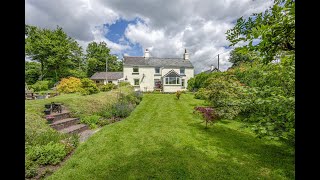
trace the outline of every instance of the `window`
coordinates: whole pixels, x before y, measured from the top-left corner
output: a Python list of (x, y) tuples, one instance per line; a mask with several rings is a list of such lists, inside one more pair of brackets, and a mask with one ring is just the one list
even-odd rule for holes
[(180, 73), (181, 75), (185, 75), (185, 68), (180, 68)]
[(181, 79), (181, 86), (185, 87), (185, 79)]
[(139, 73), (139, 68), (137, 67), (133, 67), (133, 72), (135, 73)]
[(108, 81), (108, 83), (112, 83), (112, 81)]
[(180, 84), (180, 78), (178, 77), (166, 77), (165, 80), (166, 84)]
[(135, 86), (139, 86), (139, 79), (134, 79), (134, 84)]
[(155, 74), (160, 74), (160, 69), (161, 68), (157, 67), (155, 69)]
[(97, 80), (96, 83), (100, 83), (101, 82)]

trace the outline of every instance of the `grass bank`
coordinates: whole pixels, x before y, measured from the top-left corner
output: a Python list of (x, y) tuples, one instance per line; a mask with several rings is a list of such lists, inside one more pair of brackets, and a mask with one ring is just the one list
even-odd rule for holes
[[(29, 178), (36, 175), (40, 164), (42, 165), (55, 163), (60, 161), (77, 146), (76, 137), (60, 133), (56, 131), (49, 126), (44, 118), (44, 105), (53, 102), (59, 102), (66, 106), (73, 116), (83, 118), (87, 116), (104, 112), (108, 108), (117, 102), (119, 89), (116, 89), (111, 91), (85, 96), (78, 94), (63, 94), (49, 99), (29, 100), (25, 100), (25, 137), (26, 159), (26, 173)], [(132, 89), (128, 87), (122, 87), (121, 92), (125, 94), (132, 92)], [(72, 146), (67, 148), (63, 148), (63, 140), (65, 140), (65, 144), (72, 143)]]

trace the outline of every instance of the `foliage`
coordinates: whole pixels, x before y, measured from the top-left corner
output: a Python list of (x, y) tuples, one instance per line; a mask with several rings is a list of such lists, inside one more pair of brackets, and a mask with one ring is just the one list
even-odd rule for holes
[(190, 91), (196, 91), (200, 88), (204, 87), (204, 84), (203, 83), (207, 80), (211, 73), (207, 73), (203, 72), (198, 74), (194, 77), (189, 79), (188, 81), (188, 85), (187, 89)]
[(67, 136), (70, 136), (65, 139), (61, 141), (65, 146), (65, 147), (67, 154), (71, 153), (79, 144), (80, 135), (78, 134), (72, 134)]
[(38, 174), (37, 171), (38, 165), (34, 162), (28, 159), (26, 159), (25, 162), (25, 177), (27, 178), (31, 178), (37, 175)]
[(99, 87), (100, 91), (107, 92), (105, 91), (109, 91), (116, 88), (116, 85), (112, 83), (108, 83), (104, 85), (100, 85)]
[(137, 105), (141, 102), (143, 95), (141, 91), (133, 91), (133, 92), (126, 94), (121, 93), (119, 96), (119, 101), (121, 101), (133, 104), (133, 105)]
[(99, 115), (89, 115), (91, 116), (86, 116), (82, 118), (81, 119), (81, 123), (84, 123), (90, 126), (90, 128), (94, 129), (95, 127), (96, 129), (97, 125), (101, 118)]
[(176, 93), (175, 94), (177, 99), (179, 100), (180, 97), (182, 93), (181, 91), (176, 91)]
[(25, 82), (29, 85), (36, 83), (39, 79), (40, 75), (41, 64), (37, 62), (25, 62)]
[(209, 78), (204, 84), (208, 84), (205, 91), (209, 92), (206, 100), (210, 102), (215, 109), (218, 115), (223, 118), (232, 119), (236, 117), (241, 117), (240, 119), (249, 123), (253, 130), (257, 133), (258, 137), (265, 137), (271, 139), (281, 139), (294, 144), (295, 122), (295, 110), (294, 106), (295, 102), (294, 97), (295, 97), (294, 64), (272, 63), (265, 65), (258, 63), (251, 64), (242, 64), (231, 71), (216, 73), (215, 77)]
[(131, 84), (128, 82), (119, 82), (118, 85), (120, 87), (126, 86), (130, 86)]
[[(49, 142), (53, 142), (57, 143), (65, 137), (58, 132), (51, 128), (47, 127), (46, 122), (41, 119), (37, 119), (36, 117), (28, 117), (31, 115), (27, 115), (27, 118), (31, 120), (26, 123), (25, 132), (25, 139), (26, 145), (45, 145), (49, 143)], [(34, 122), (29, 122), (32, 120)]]
[(241, 111), (241, 106), (237, 105), (240, 103), (243, 103), (242, 99), (245, 99), (243, 92), (242, 87), (240, 83), (237, 79), (232, 76), (231, 76), (226, 73), (218, 73), (221, 75), (214, 78), (207, 79), (209, 84), (207, 87), (208, 93), (208, 100), (215, 109), (218, 115), (223, 118), (232, 119), (238, 115)]
[(78, 78), (72, 77), (68, 77), (70, 78), (63, 78), (57, 86), (57, 90), (58, 92), (69, 93), (79, 92), (81, 88), (82, 84), (80, 79)]
[(198, 106), (194, 108), (194, 113), (197, 112), (201, 113), (200, 114), (204, 119), (206, 123), (206, 127), (207, 127), (207, 124), (210, 123), (214, 122), (214, 121), (218, 120), (219, 117), (218, 116), (215, 112), (213, 108), (211, 107), (202, 107)]
[[(227, 36), (227, 40), (231, 42), (230, 46), (233, 46), (239, 43), (243, 42), (247, 42), (249, 44), (242, 47), (241, 48), (242, 53), (245, 54), (248, 52), (256, 52), (262, 59), (263, 63), (268, 63), (278, 58), (289, 57), (294, 59), (295, 47), (295, 0), (275, 0), (274, 5), (262, 13), (255, 13), (247, 19), (239, 18), (234, 28), (231, 29), (226, 32)], [(258, 42), (257, 44), (253, 45), (253, 41)]]
[(110, 121), (106, 119), (100, 119), (102, 120), (98, 121), (97, 125), (101, 127), (102, 127), (106, 125), (110, 124)]
[(49, 81), (37, 81), (36, 83), (30, 86), (30, 88), (31, 88), (36, 92), (41, 91), (45, 91), (49, 89)]
[(46, 29), (42, 29), (34, 26), (26, 25), (25, 28), (26, 28), (25, 51), (26, 55), (33, 60), (40, 63), (40, 75), (39, 79), (42, 80), (45, 78), (51, 78), (55, 83), (61, 78), (71, 75), (69, 69), (78, 69), (78, 71), (84, 71), (84, 64), (82, 56), (82, 49), (77, 42), (66, 34), (61, 27), (58, 27), (54, 30)]
[(106, 71), (106, 60), (107, 62), (108, 72), (121, 71), (122, 71), (122, 62), (118, 61), (116, 56), (110, 54), (110, 50), (105, 42), (100, 42), (99, 44), (96, 42), (92, 42), (88, 44), (86, 51), (87, 52), (86, 57), (86, 61), (88, 66), (87, 69), (87, 76), (90, 77), (96, 72), (101, 72)]
[[(34, 146), (41, 146), (42, 148), (48, 144), (51, 143), (64, 145), (66, 154), (70, 153), (73, 149), (77, 147), (80, 139), (75, 135), (71, 135), (60, 133), (52, 128), (48, 125), (43, 112), (45, 104), (49, 104), (53, 101), (54, 102), (60, 102), (64, 104), (70, 110), (73, 117), (80, 117), (80, 118), (94, 114), (99, 114), (110, 108), (117, 100), (117, 89), (113, 92), (109, 92), (107, 93), (103, 92), (95, 94), (88, 96), (82, 96), (79, 94), (74, 93), (72, 94), (62, 94), (58, 96), (48, 99), (44, 99), (39, 101), (25, 101), (25, 143), (26, 149), (34, 149)], [(26, 168), (26, 172), (31, 174), (35, 171), (31, 169), (36, 168), (40, 164), (36, 161), (31, 161), (29, 155), (27, 152), (31, 150), (26, 150), (25, 155), (27, 160), (33, 162), (30, 168), (30, 173)], [(125, 94), (131, 93), (132, 89), (124, 86), (120, 91)], [(105, 124), (109, 122), (104, 121), (102, 122), (98, 122), (99, 127), (103, 123)]]
[(197, 93), (196, 91), (194, 95), (196, 99), (202, 99), (203, 100), (208, 99), (208, 95), (209, 91), (205, 88), (202, 88), (198, 89)]
[(232, 66), (233, 67), (237, 66), (241, 63), (254, 61), (253, 60), (248, 54), (244, 54), (237, 52), (242, 49), (238, 47), (239, 48), (236, 48), (230, 52), (229, 62), (233, 63)]
[(130, 102), (124, 101), (120, 101), (116, 103), (112, 106), (111, 112), (114, 118), (115, 117), (124, 118), (129, 116), (132, 111), (133, 111), (134, 107)]
[(46, 165), (50, 164), (51, 165), (55, 165), (61, 161), (66, 155), (67, 153), (64, 145), (60, 143), (57, 143), (51, 142), (45, 145), (38, 145), (27, 148), (27, 155), (30, 160), (35, 161), (39, 164), (42, 165)]
[(89, 95), (97, 93), (100, 91), (95, 82), (88, 78), (85, 78), (81, 79), (81, 87), (80, 91), (82, 95)]

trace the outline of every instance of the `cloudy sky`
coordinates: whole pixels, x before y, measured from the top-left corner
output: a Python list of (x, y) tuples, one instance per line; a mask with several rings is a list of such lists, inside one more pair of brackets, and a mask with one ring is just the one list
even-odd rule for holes
[(25, 20), (26, 24), (37, 26), (43, 28), (47, 28), (54, 29), (58, 26), (62, 27), (67, 34), (78, 41), (81, 46), (85, 49), (88, 43), (94, 41), (98, 42), (105, 41), (111, 49), (111, 53), (116, 54), (120, 59), (123, 55), (138, 56), (142, 56), (145, 48), (149, 48), (151, 56), (158, 57), (182, 57), (185, 47), (190, 55), (190, 60), (195, 67), (196, 73), (209, 69), (211, 64), (217, 66), (217, 53), (224, 53), (220, 55), (220, 69), (225, 70), (232, 65), (228, 61), (230, 49), (229, 43), (226, 39), (225, 31), (233, 27), (237, 19), (242, 16), (247, 17), (253, 13), (261, 12), (268, 8), (273, 2), (269, 0), (162, 0), (53, 0), (25, 0)]

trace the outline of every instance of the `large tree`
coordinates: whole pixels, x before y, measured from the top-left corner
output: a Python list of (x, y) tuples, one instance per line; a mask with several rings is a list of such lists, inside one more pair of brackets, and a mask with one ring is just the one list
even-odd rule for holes
[[(237, 20), (235, 27), (227, 31), (227, 39), (231, 42), (230, 46), (233, 46), (241, 42), (246, 42), (249, 44), (242, 47), (240, 52), (245, 54), (250, 51), (255, 52), (261, 57), (264, 63), (268, 63), (276, 59), (289, 59), (293, 60), (295, 51), (295, 0), (275, 0), (273, 6), (268, 9), (264, 12), (260, 13), (255, 13), (247, 19), (245, 19), (242, 17)], [(257, 42), (255, 45), (254, 41)]]
[(36, 62), (25, 62), (25, 82), (29, 85), (36, 83), (37, 80), (39, 80), (41, 67), (40, 63)]
[(25, 49), (26, 55), (34, 61), (39, 62), (41, 66), (41, 71), (40, 80), (45, 79), (43, 78), (50, 79), (57, 82), (60, 78), (77, 74), (81, 74), (84, 70), (83, 60), (82, 55), (82, 49), (75, 40), (70, 37), (64, 32), (62, 28), (58, 26), (55, 30), (45, 29), (38, 28), (34, 26), (26, 25), (26, 29), (25, 32), (26, 36), (25, 43)]
[(241, 63), (246, 62), (250, 62), (254, 59), (252, 58), (247, 54), (244, 54), (237, 52), (242, 49), (240, 48), (236, 48), (230, 52), (229, 62), (233, 63), (232, 66), (233, 67), (237, 66)]
[(95, 72), (101, 72), (106, 70), (106, 60), (108, 63), (108, 71), (122, 71), (122, 63), (118, 59), (116, 56), (110, 54), (110, 50), (105, 42), (100, 42), (99, 44), (96, 42), (92, 42), (88, 44), (88, 46), (86, 50), (87, 54), (86, 53), (87, 69), (87, 75), (88, 77), (92, 76)]

